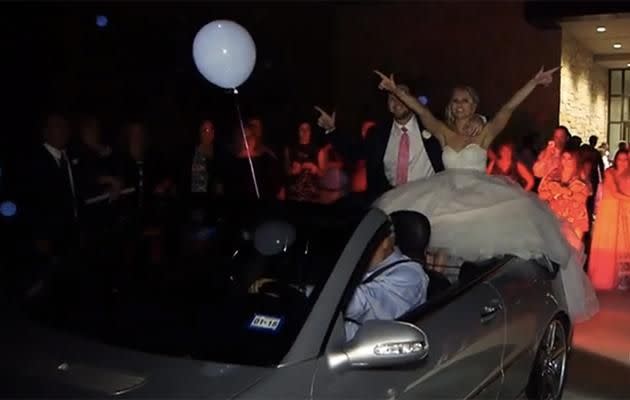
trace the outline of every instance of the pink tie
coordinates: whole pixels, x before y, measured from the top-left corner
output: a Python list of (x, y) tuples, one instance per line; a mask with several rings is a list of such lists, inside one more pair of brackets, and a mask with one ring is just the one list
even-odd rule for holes
[(402, 134), (400, 140), (398, 153), (397, 166), (396, 181), (396, 185), (401, 185), (407, 183), (408, 177), (409, 151), (409, 137), (406, 126), (401, 128)]

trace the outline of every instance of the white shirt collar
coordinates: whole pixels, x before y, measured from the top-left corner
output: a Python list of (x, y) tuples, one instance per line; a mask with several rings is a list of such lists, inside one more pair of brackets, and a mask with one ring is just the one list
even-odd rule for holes
[(409, 121), (405, 124), (399, 124), (398, 122), (394, 121), (394, 127), (397, 129), (394, 129), (396, 135), (401, 135), (402, 133), (402, 128), (404, 127), (406, 128), (408, 133), (414, 132), (419, 130), (419, 129), (415, 116), (412, 116)]
[(65, 153), (65, 152), (54, 147), (47, 143), (43, 143), (44, 146), (50, 154), (54, 157), (56, 161), (59, 161)]

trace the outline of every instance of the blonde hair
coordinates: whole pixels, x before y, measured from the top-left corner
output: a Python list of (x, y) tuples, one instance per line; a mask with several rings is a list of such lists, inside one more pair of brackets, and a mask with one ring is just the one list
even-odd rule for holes
[[(452, 93), (458, 90), (466, 92), (471, 98), (476, 107), (479, 105), (480, 99), (478, 94), (476, 90), (470, 86), (458, 85), (453, 88)], [(445, 111), (445, 118), (447, 123), (450, 127), (454, 127), (455, 120), (454, 116), (452, 112), (452, 95), (451, 99), (447, 105)]]

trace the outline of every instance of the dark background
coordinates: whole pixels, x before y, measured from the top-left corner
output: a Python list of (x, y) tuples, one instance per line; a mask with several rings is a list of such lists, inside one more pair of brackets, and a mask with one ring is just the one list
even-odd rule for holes
[[(87, 112), (98, 114), (105, 122), (111, 140), (117, 134), (121, 122), (130, 118), (144, 118), (156, 143), (164, 150), (188, 148), (195, 137), (199, 118), (206, 115), (218, 121), (220, 137), (225, 138), (235, 121), (233, 96), (205, 81), (197, 71), (192, 60), (192, 41), (199, 28), (214, 19), (233, 19), (249, 30), (257, 46), (257, 65), (251, 77), (241, 88), (240, 100), (247, 115), (259, 114), (265, 119), (268, 142), (279, 145), (300, 119), (316, 119), (313, 103), (337, 110), (340, 125), (357, 132), (361, 119), (385, 117), (385, 96), (377, 90), (372, 68), (394, 73), (430, 99), (430, 107), (441, 116), (452, 86), (461, 82), (475, 87), (481, 95), (481, 112), (490, 116), (542, 65), (550, 67), (560, 64), (561, 32), (552, 24), (555, 18), (578, 10), (599, 11), (592, 3), (557, 2), (549, 3), (449, 1), (383, 2), (301, 2), (200, 2), (186, 3), (142, 2), (2, 3), (0, 20), (2, 43), (2, 90), (5, 115), (0, 145), (5, 158), (19, 155), (22, 146), (37, 140), (41, 113), (53, 108), (76, 115)], [(522, 105), (505, 134), (548, 133), (558, 121), (559, 87), (557, 80), (550, 88), (540, 89)], [(107, 15), (110, 24), (105, 28), (97, 28), (95, 21), (98, 14)]]
[[(6, 109), (10, 110), (2, 136), (6, 145), (22, 144), (33, 140), (37, 133), (40, 113), (52, 108), (76, 114), (94, 112), (110, 123), (110, 134), (116, 133), (121, 121), (131, 118), (141, 118), (148, 121), (151, 133), (165, 149), (193, 140), (200, 116), (216, 117), (224, 132), (233, 123), (234, 97), (205, 81), (197, 71), (192, 58), (192, 42), (196, 33), (205, 23), (221, 18), (236, 20), (249, 30), (257, 44), (257, 64), (253, 75), (241, 88), (241, 101), (246, 114), (262, 114), (269, 123), (299, 116), (315, 117), (310, 104), (329, 95), (330, 68), (318, 66), (317, 46), (321, 42), (330, 42), (329, 5), (265, 5), (241, 3), (231, 5), (210, 3), (206, 4), (120, 3), (99, 5), (95, 4), (64, 3), (59, 5), (44, 4), (4, 5), (2, 15), (5, 89)], [(98, 14), (107, 15), (110, 24), (101, 30), (95, 22)], [(329, 64), (329, 57), (322, 57), (320, 64)], [(269, 132), (270, 140), (280, 136)], [(302, 103), (310, 105), (306, 114)]]

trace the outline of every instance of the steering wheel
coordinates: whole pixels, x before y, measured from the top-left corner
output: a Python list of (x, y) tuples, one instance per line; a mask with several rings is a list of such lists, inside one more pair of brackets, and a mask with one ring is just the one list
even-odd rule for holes
[(293, 285), (284, 283), (280, 281), (275, 280), (273, 281), (267, 282), (260, 286), (258, 293), (271, 297), (275, 298), (290, 299), (298, 299), (304, 302), (307, 298), (304, 292), (297, 287)]

